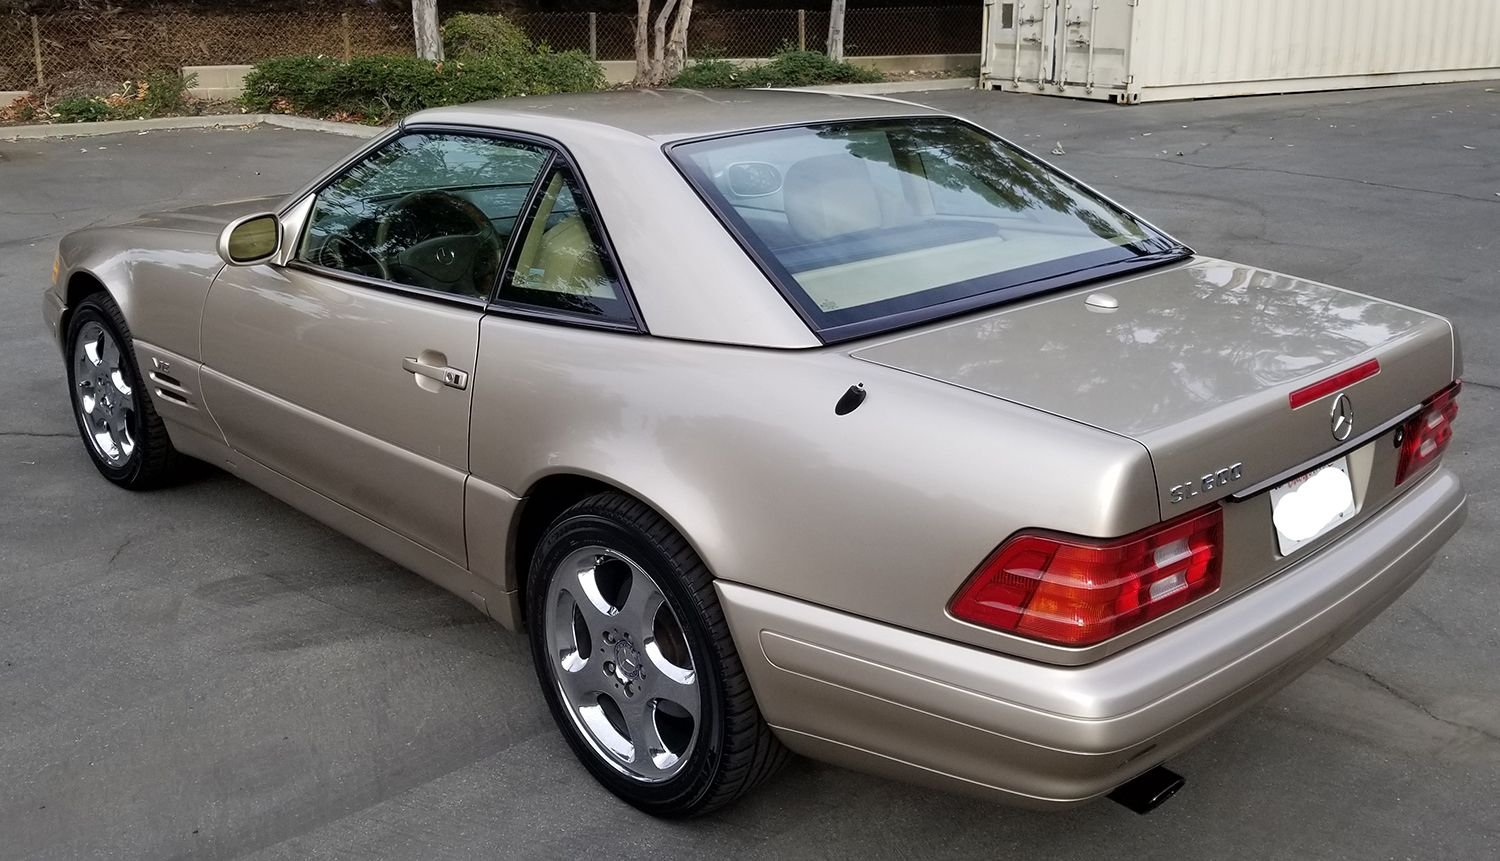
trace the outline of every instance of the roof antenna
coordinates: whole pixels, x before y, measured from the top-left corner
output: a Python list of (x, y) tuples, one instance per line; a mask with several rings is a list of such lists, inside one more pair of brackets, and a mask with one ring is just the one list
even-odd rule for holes
[(867, 396), (867, 392), (864, 388), (862, 382), (849, 387), (836, 403), (835, 408), (836, 415), (842, 416), (851, 413), (863, 403)]

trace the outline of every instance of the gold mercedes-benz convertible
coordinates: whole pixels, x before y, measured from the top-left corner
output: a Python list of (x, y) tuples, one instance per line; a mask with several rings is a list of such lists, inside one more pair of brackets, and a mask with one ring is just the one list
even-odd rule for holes
[(131, 490), (161, 486), (187, 456), (234, 473), (468, 600), (506, 627), (528, 630), (542, 691), (565, 739), (603, 786), (654, 815), (699, 814), (733, 801), (773, 773), (791, 751), (871, 772), (1029, 806), (1058, 807), (1108, 795), (1144, 813), (1183, 784), (1163, 763), (1319, 661), (1410, 587), (1465, 518), (1465, 491), (1442, 459), (1456, 414), (1460, 357), (1452, 326), (1438, 316), (1342, 289), (1202, 256), (1065, 174), (968, 121), (908, 102), (811, 93), (662, 91), (515, 100), (419, 112), (293, 194), (157, 214), (64, 238), (44, 317), (61, 347), (83, 447), (105, 478)]

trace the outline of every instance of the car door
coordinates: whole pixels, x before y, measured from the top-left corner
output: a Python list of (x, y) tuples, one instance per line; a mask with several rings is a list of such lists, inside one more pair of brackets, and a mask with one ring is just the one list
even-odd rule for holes
[(285, 264), (226, 269), (210, 290), (203, 317), (204, 397), (234, 451), (457, 563), (465, 566), (464, 486), (468, 473), (470, 404), (481, 320), (518, 220), (552, 154), (536, 143), (477, 134), (415, 130), (394, 137), (326, 182), (305, 205), (309, 210), (300, 235), (286, 237)]

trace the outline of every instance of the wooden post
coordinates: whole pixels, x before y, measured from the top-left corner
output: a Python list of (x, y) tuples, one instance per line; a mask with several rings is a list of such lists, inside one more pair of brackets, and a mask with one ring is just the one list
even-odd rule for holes
[(416, 50), (419, 57), (430, 60), (443, 60), (443, 48), (439, 29), (436, 0), (412, 0), (413, 18)]
[(343, 59), (346, 64), (352, 60), (352, 48), (350, 13), (346, 10), (341, 13), (341, 27), (343, 51)]
[(31, 27), (37, 85), (39, 93), (44, 88), (45, 84), (39, 27), (39, 21), (37, 15), (31, 15)]
[(598, 61), (597, 22), (597, 12), (591, 10), (588, 14), (589, 56), (593, 59)]
[(797, 12), (798, 30), (798, 40), (799, 50), (804, 51), (807, 49), (806, 40), (806, 10), (798, 8)]

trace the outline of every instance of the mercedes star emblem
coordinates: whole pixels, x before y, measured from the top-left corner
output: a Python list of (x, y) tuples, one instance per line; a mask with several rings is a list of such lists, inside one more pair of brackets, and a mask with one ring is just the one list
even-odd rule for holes
[(1345, 394), (1340, 394), (1334, 402), (1331, 415), (1331, 429), (1333, 437), (1340, 442), (1347, 440), (1352, 434), (1354, 427), (1354, 411), (1350, 399)]

